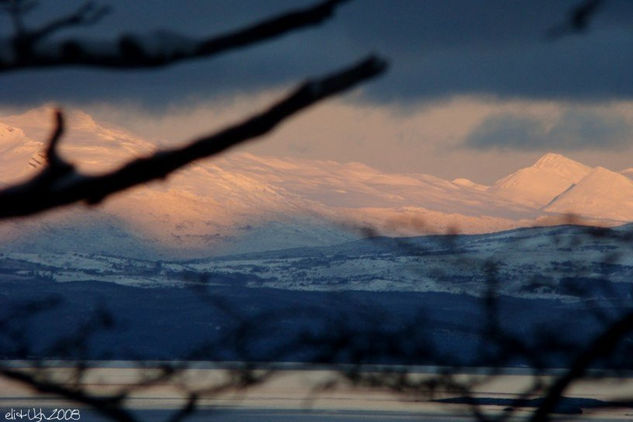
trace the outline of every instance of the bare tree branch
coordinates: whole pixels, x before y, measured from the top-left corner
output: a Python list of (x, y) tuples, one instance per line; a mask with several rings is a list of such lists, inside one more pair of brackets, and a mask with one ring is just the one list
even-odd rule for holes
[(548, 38), (553, 39), (557, 39), (570, 34), (583, 32), (586, 30), (598, 11), (604, 6), (606, 0), (583, 0), (583, 1), (570, 10), (566, 21), (550, 29), (547, 34)]
[(590, 23), (591, 19), (599, 9), (604, 3), (604, 0), (585, 0), (585, 1), (572, 10), (569, 17), (570, 23), (573, 28), (578, 31), (582, 31), (586, 29)]
[(0, 9), (9, 15), (11, 19), (14, 30), (17, 38), (24, 34), (25, 30), (22, 18), (25, 15), (31, 10), (36, 7), (37, 3), (36, 1), (20, 0), (0, 0)]
[(57, 152), (57, 146), (60, 140), (63, 135), (65, 129), (63, 115), (60, 109), (56, 109), (54, 119), (55, 117), (55, 127), (53, 132), (48, 142), (48, 146), (45, 155), (49, 166), (53, 166), (62, 161)]
[[(59, 160), (50, 162), (42, 172), (26, 182), (0, 191), (0, 219), (30, 215), (53, 208), (82, 201), (91, 204), (98, 203), (111, 194), (148, 181), (164, 178), (172, 172), (196, 160), (217, 154), (233, 146), (266, 134), (284, 120), (296, 113), (327, 97), (346, 90), (365, 80), (377, 76), (386, 69), (386, 62), (379, 58), (372, 56), (348, 68), (322, 78), (306, 82), (291, 94), (263, 112), (214, 134), (200, 138), (182, 147), (159, 151), (150, 156), (136, 159), (116, 170), (102, 175), (84, 175), (76, 172), (72, 166), (66, 163), (59, 164)], [(57, 125), (49, 143), (47, 155), (56, 160), (55, 150), (63, 129), (63, 121), (60, 114), (56, 114)]]
[(188, 398), (187, 403), (177, 412), (173, 416), (169, 418), (168, 422), (179, 422), (183, 420), (187, 417), (191, 415), (196, 409), (196, 404), (198, 400), (197, 394), (191, 393)]
[[(88, 66), (120, 69), (161, 67), (185, 60), (203, 57), (209, 57), (228, 51), (274, 38), (297, 29), (320, 24), (332, 15), (336, 7), (349, 0), (327, 0), (310, 7), (291, 11), (236, 31), (214, 37), (199, 39), (192, 39), (179, 34), (163, 31), (144, 36), (124, 35), (113, 41), (90, 42), (78, 39), (71, 39), (63, 41), (41, 42), (43, 38), (63, 28), (93, 23), (101, 18), (108, 10), (104, 8), (98, 8), (90, 3), (70, 15), (52, 22), (35, 31), (22, 30), (16, 33), (15, 39), (5, 44), (13, 46), (12, 54), (0, 54), (0, 72), (29, 68), (37, 68), (67, 66)], [(21, 13), (15, 12), (15, 16), (19, 19)]]
[(64, 28), (83, 25), (91, 25), (96, 23), (109, 13), (111, 11), (110, 7), (104, 6), (98, 6), (92, 2), (88, 2), (78, 8), (75, 12), (52, 21), (46, 24), (40, 28), (29, 33), (30, 38), (34, 41), (42, 39)]
[(608, 356), (620, 342), (624, 336), (633, 331), (633, 312), (630, 312), (614, 322), (590, 343), (570, 366), (570, 368), (560, 377), (555, 382), (548, 390), (541, 405), (532, 416), (530, 420), (533, 422), (549, 421), (551, 413), (555, 410), (565, 391), (574, 381), (584, 377), (587, 370), (592, 363), (599, 358)]
[(72, 389), (64, 387), (61, 383), (38, 379), (38, 377), (25, 371), (18, 370), (2, 367), (0, 370), (0, 374), (6, 378), (14, 380), (25, 384), (43, 393), (51, 393), (57, 396), (65, 398), (74, 402), (88, 405), (97, 412), (111, 419), (121, 422), (134, 422), (137, 420), (131, 413), (124, 409), (121, 405), (122, 396), (111, 396), (101, 397), (90, 394), (82, 389)]

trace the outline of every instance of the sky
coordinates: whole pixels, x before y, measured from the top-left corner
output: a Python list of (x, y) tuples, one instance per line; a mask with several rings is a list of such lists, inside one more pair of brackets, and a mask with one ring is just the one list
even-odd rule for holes
[[(263, 107), (310, 75), (318, 75), (347, 65), (372, 52), (388, 58), (391, 67), (385, 76), (301, 114), (265, 139), (243, 148), (259, 154), (362, 162), (386, 171), (427, 173), (446, 178), (465, 177), (487, 184), (515, 169), (529, 164), (547, 151), (556, 151), (590, 165), (601, 165), (617, 170), (633, 165), (633, 3), (629, 0), (607, 0), (585, 32), (551, 39), (547, 33), (562, 24), (578, 1), (524, 0), (355, 0), (339, 8), (334, 18), (319, 27), (294, 32), (288, 36), (207, 60), (203, 59), (151, 71), (110, 71), (76, 68), (16, 72), (0, 74), (0, 108), (4, 114), (49, 103), (82, 108), (100, 120), (125, 128), (165, 146), (184, 141), (239, 119)], [(99, 3), (111, 5), (113, 11), (97, 25), (61, 32), (58, 36), (109, 40), (121, 33), (143, 34), (163, 28), (193, 37), (225, 32), (288, 9), (314, 3), (301, 0), (186, 1), (160, 0), (141, 2), (106, 0)], [(27, 24), (35, 25), (78, 7), (82, 2), (72, 0), (64, 2), (44, 1), (28, 17)], [(2, 16), (0, 33), (7, 35), (8, 21)]]

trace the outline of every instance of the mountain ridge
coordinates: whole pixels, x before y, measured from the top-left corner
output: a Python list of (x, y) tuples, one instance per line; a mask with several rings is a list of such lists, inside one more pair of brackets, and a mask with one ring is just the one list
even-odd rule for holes
[[(425, 174), (386, 173), (361, 163), (259, 156), (246, 152), (237, 152), (197, 162), (173, 174), (167, 182), (153, 183), (124, 192), (106, 201), (94, 219), (104, 218), (109, 224), (119, 221), (135, 235), (168, 248), (205, 254), (212, 248), (219, 253), (238, 251), (249, 246), (234, 239), (250, 239), (251, 244), (301, 245), (302, 239), (321, 239), (325, 242), (340, 242), (364, 236), (369, 231), (401, 236), (435, 233), (483, 233), (542, 224), (552, 225), (568, 222), (570, 212), (586, 218), (586, 224), (613, 225), (633, 221), (633, 204), (628, 204), (627, 194), (604, 194), (604, 186), (615, 184), (633, 197), (633, 182), (624, 174), (592, 168), (557, 153), (547, 153), (532, 164), (500, 179), (491, 186), (482, 185), (464, 178), (457, 178), (451, 181)], [(122, 162), (155, 150), (154, 144), (120, 129), (107, 127), (82, 111), (70, 110), (68, 137), (61, 142), (62, 153), (83, 171), (94, 172), (112, 168)], [(41, 164), (42, 138), (51, 129), (50, 108), (45, 107), (14, 116), (0, 117), (0, 186), (9, 184), (34, 173)], [(77, 206), (24, 223), (30, 230), (0, 224), (0, 238), (19, 237), (20, 230), (33, 234), (55, 224), (66, 227), (70, 237), (75, 230), (72, 214), (79, 212)], [(281, 222), (288, 222), (288, 230), (259, 230)], [(91, 231), (90, 224), (82, 219), (82, 226)], [(312, 236), (312, 232), (329, 234)], [(601, 197), (603, 202), (590, 201)]]
[(629, 221), (633, 219), (633, 181), (626, 176), (599, 166), (592, 169), (590, 173), (582, 179), (570, 189), (564, 192), (551, 204), (546, 207), (545, 211), (563, 213), (575, 212), (582, 215), (590, 217), (606, 218), (618, 221)]
[(553, 153), (546, 153), (531, 166), (520, 169), (515, 172), (496, 181), (490, 190), (501, 197), (533, 207), (540, 208), (547, 205), (556, 196), (578, 182), (590, 172), (591, 168), (561, 155)]

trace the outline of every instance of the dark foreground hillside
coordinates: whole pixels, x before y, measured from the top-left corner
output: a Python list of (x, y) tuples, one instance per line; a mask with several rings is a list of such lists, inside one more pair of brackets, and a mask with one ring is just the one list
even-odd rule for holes
[(511, 297), (481, 298), (460, 294), (425, 292), (327, 292), (220, 286), (139, 288), (91, 281), (61, 283), (47, 280), (6, 278), (0, 282), (1, 354), (4, 359), (107, 359), (252, 361), (365, 363), (560, 367), (568, 364), (571, 356), (599, 332), (606, 318), (618, 312), (607, 299), (568, 302), (552, 299), (530, 299)]

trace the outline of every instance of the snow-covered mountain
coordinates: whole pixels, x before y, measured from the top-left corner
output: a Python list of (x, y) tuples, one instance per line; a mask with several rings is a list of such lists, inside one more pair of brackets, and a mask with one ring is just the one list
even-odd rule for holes
[[(626, 170), (620, 174), (601, 168), (594, 169), (558, 154), (546, 154), (531, 166), (518, 170), (488, 187), (460, 177), (450, 182), (430, 175), (385, 173), (361, 163), (258, 156), (242, 152), (236, 152), (199, 162), (171, 176), (167, 182), (157, 182), (116, 195), (96, 210), (87, 210), (79, 206), (49, 213), (42, 217), (0, 223), (0, 237), (4, 250), (63, 252), (74, 247), (97, 253), (122, 252), (129, 256), (177, 255), (182, 256), (219, 254), (274, 249), (295, 246), (319, 246), (348, 241), (370, 233), (393, 235), (410, 235), (453, 232), (484, 233), (526, 226), (559, 224), (566, 221), (569, 213), (576, 214), (592, 224), (615, 225), (633, 220), (633, 182)], [(154, 144), (124, 131), (101, 124), (83, 112), (74, 110), (68, 114), (68, 131), (61, 144), (61, 153), (85, 172), (101, 172), (119, 165), (129, 159), (155, 151)], [(44, 163), (42, 151), (51, 128), (52, 109), (44, 106), (20, 115), (0, 117), (0, 187), (34, 174)]]
[(602, 167), (596, 167), (577, 183), (561, 194), (544, 209), (550, 212), (565, 213), (575, 213), (585, 216), (603, 219), (611, 219), (617, 221), (633, 221), (633, 181), (625, 176)]
[(503, 198), (532, 207), (539, 208), (547, 205), (558, 195), (577, 183), (590, 173), (591, 168), (561, 155), (553, 153), (547, 153), (530, 167), (523, 168), (499, 180), (491, 187), (490, 191)]
[[(97, 173), (121, 164), (135, 156), (148, 154), (156, 149), (154, 144), (130, 134), (123, 130), (106, 127), (98, 123), (90, 115), (78, 110), (73, 110), (66, 113), (67, 127), (60, 148), (61, 154), (74, 163), (84, 172)], [(42, 151), (52, 129), (53, 107), (41, 107), (19, 115), (6, 116), (0, 117), (0, 163), (2, 170), (0, 182), (4, 183), (22, 178), (43, 162), (38, 156)], [(29, 157), (31, 166), (26, 166), (25, 156)]]
[(30, 161), (35, 156), (38, 151), (42, 150), (42, 143), (34, 140), (26, 135), (22, 129), (0, 122), (0, 187), (10, 182), (10, 181), (22, 179), (34, 171), (34, 167), (38, 164)]

